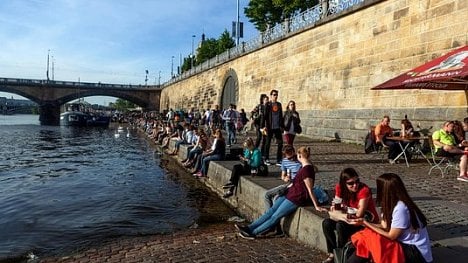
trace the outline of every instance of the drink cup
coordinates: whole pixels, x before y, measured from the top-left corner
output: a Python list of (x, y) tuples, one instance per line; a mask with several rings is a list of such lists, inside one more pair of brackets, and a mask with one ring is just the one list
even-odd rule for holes
[(334, 209), (337, 211), (341, 210), (342, 204), (342, 199), (340, 198), (335, 198), (333, 199)]
[(347, 219), (355, 219), (357, 218), (356, 213), (357, 215), (357, 209), (350, 207), (348, 207), (347, 210)]
[(257, 175), (258, 170), (257, 169), (253, 169), (252, 167), (251, 172), (251, 176), (253, 177)]

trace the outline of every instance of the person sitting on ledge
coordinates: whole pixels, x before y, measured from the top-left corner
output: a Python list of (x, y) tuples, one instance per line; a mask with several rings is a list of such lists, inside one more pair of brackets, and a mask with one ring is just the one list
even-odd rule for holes
[(244, 151), (243, 156), (240, 156), (240, 161), (241, 159), (242, 164), (238, 164), (234, 165), (232, 171), (231, 176), (228, 183), (223, 186), (223, 189), (229, 189), (222, 197), (227, 198), (234, 194), (234, 189), (237, 187), (240, 175), (246, 174), (250, 174), (253, 176), (258, 171), (258, 167), (261, 165), (262, 159), (261, 153), (259, 149), (255, 147), (253, 139), (249, 137), (246, 140), (243, 145), (244, 147)]
[[(378, 223), (380, 221), (372, 195), (371, 189), (365, 184), (360, 181), (359, 175), (354, 168), (346, 168), (340, 173), (339, 182), (335, 187), (335, 202), (329, 210), (334, 211), (335, 207), (342, 210), (350, 207), (357, 210), (356, 215), (357, 218), (367, 218), (367, 220), (374, 223)], [(342, 248), (349, 240), (352, 234), (362, 229), (362, 226), (351, 225), (344, 221), (338, 220), (331, 218), (327, 218), (322, 221), (322, 229), (326, 239), (328, 256), (328, 258), (321, 263), (329, 263), (334, 262), (334, 257), (333, 250), (336, 248)]]
[(286, 194), (287, 190), (292, 184), (292, 182), (297, 174), (301, 167), (301, 164), (298, 159), (294, 147), (288, 144), (283, 147), (283, 155), (284, 157), (281, 163), (281, 179), (284, 183), (278, 186), (273, 188), (266, 191), (265, 196), (265, 204), (266, 210), (272, 207), (275, 200), (280, 196)]
[[(212, 148), (208, 150), (203, 152), (201, 157), (200, 162), (196, 167), (197, 172), (194, 173), (193, 176), (198, 177), (202, 177), (207, 176), (208, 169), (210, 161), (224, 160), (225, 157), (226, 145), (225, 141), (223, 137), (220, 129), (216, 129), (214, 136), (214, 141), (212, 145)], [(200, 168), (198, 171), (198, 166)]]
[(386, 173), (379, 176), (376, 180), (376, 185), (377, 191), (376, 202), (381, 205), (382, 217), (380, 223), (372, 223), (362, 218), (354, 219), (348, 219), (349, 223), (358, 226), (364, 226), (365, 228), (351, 236), (352, 243), (356, 249), (353, 253), (347, 260), (348, 263), (370, 262), (371, 257), (373, 262), (403, 262), (420, 263), (433, 262), (430, 239), (427, 229), (427, 219), (422, 212), (410, 197), (401, 178), (397, 175), (392, 173)]
[(289, 215), (295, 211), (298, 207), (306, 205), (312, 201), (316, 210), (318, 211), (327, 212), (326, 208), (320, 206), (313, 192), (313, 188), (315, 180), (315, 166), (309, 161), (310, 153), (310, 149), (303, 146), (298, 149), (297, 153), (298, 159), (301, 163), (302, 167), (298, 172), (292, 186), (289, 189), (287, 194), (278, 198), (272, 207), (265, 212), (262, 216), (247, 226), (244, 226), (236, 224), (235, 226), (238, 230), (241, 237), (248, 239), (252, 239), (269, 231), (279, 223), (282, 218)]

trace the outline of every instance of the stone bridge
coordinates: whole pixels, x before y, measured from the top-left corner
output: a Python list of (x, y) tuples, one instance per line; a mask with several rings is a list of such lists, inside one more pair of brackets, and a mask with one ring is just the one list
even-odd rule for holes
[(80, 98), (90, 96), (109, 96), (124, 99), (133, 103), (147, 110), (159, 110), (159, 107), (161, 90), (158, 85), (128, 85), (116, 84), (94, 83), (63, 81), (26, 79), (5, 78), (0, 78), (0, 91), (12, 93), (25, 97), (39, 104), (40, 120), (41, 125), (59, 125), (60, 119), (60, 106), (70, 101)]

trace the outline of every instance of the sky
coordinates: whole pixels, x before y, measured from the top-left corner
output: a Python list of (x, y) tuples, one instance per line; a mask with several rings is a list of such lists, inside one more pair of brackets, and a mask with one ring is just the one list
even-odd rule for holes
[[(192, 40), (196, 49), (203, 32), (207, 38), (218, 39), (225, 29), (231, 32), (232, 22), (237, 20), (237, 0), (9, 0), (0, 2), (0, 77), (35, 79), (46, 79), (49, 64), (49, 78), (56, 80), (109, 83), (118, 84), (145, 84), (146, 70), (148, 70), (148, 84), (158, 84), (161, 76), (161, 84), (170, 78), (172, 69), (175, 74), (180, 63), (180, 56), (187, 57), (192, 51)], [(249, 0), (239, 0), (240, 21), (244, 23), (244, 38), (239, 41), (248, 41), (258, 36), (258, 32), (245, 16), (243, 11)], [(116, 98), (94, 96), (84, 99), (89, 102), (106, 105)], [(13, 94), (0, 92), (0, 97), (23, 98)]]

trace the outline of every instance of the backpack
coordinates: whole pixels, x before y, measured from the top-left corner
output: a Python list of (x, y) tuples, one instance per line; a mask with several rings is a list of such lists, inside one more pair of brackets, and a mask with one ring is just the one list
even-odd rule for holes
[(348, 241), (343, 248), (336, 248), (333, 250), (334, 258), (334, 263), (346, 263), (348, 259), (352, 256), (355, 251), (355, 248), (351, 241)]
[(268, 176), (268, 166), (266, 164), (262, 163), (258, 168), (257, 171), (258, 169), (257, 175), (260, 176)]
[(313, 187), (313, 192), (317, 200), (320, 205), (324, 205), (328, 204), (329, 198), (330, 200), (328, 193), (320, 186), (318, 185)]

